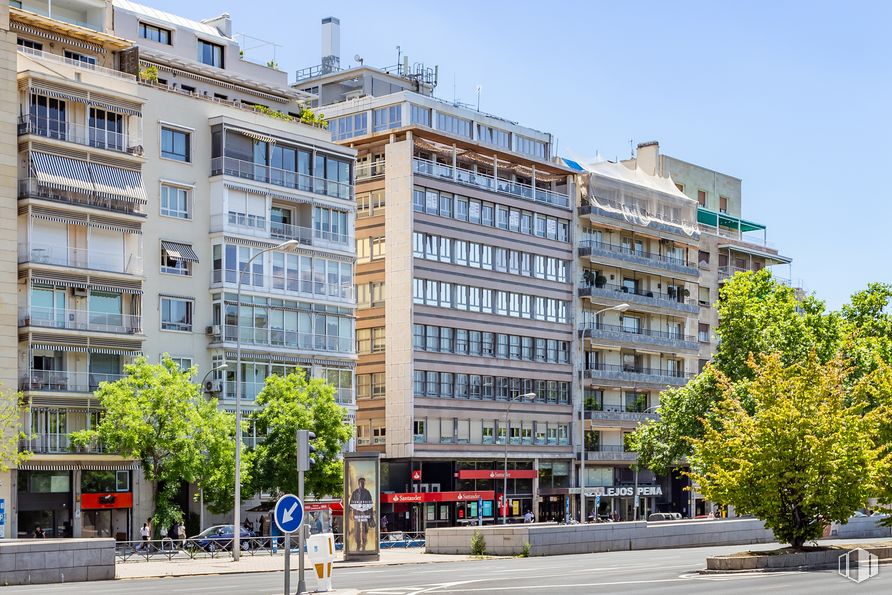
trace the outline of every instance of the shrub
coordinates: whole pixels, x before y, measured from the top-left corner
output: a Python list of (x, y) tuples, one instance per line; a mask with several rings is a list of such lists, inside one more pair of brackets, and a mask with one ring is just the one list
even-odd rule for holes
[(522, 545), (521, 554), (520, 552), (519, 557), (526, 558), (530, 556), (531, 550), (531, 544), (528, 542), (524, 542)]
[(478, 556), (486, 556), (486, 545), (485, 538), (479, 530), (475, 530), (472, 536), (470, 549), (471, 555)]

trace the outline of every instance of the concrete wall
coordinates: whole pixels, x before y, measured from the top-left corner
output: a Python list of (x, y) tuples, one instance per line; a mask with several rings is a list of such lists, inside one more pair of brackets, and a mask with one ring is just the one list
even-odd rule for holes
[(834, 523), (831, 527), (830, 537), (842, 539), (855, 538), (887, 538), (892, 537), (892, 527), (879, 525), (880, 521), (886, 519), (886, 517), (853, 517), (845, 524)]
[(115, 541), (111, 539), (45, 539), (41, 540), (21, 540), (0, 542), (0, 585), (18, 585), (100, 580), (113, 580), (115, 576)]
[[(648, 523), (644, 522), (606, 523), (582, 525), (555, 525), (537, 524), (498, 526), (487, 526), (480, 529), (486, 541), (487, 553), (495, 555), (518, 555), (524, 543), (530, 543), (530, 554), (536, 556), (588, 553), (624, 550), (635, 550), (765, 543), (774, 542), (773, 534), (758, 519), (735, 519), (731, 520)], [(469, 554), (473, 528), (447, 528), (426, 530), (426, 547), (428, 553), (457, 554)]]

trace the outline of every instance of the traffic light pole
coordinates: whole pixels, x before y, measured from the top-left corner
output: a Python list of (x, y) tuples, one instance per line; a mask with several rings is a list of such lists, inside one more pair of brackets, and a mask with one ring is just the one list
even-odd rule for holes
[[(306, 525), (304, 522), (298, 530), (298, 546), (299, 550), (298, 559), (298, 575), (299, 573), (297, 594), (301, 595), (307, 591), (305, 581), (305, 562), (304, 558), (305, 538), (305, 533)], [(304, 499), (304, 472), (301, 468), (298, 475), (298, 497), (303, 503)]]

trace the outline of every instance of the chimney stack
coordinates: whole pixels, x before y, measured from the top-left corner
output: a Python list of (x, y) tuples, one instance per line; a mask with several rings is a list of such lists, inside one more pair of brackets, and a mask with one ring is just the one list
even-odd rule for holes
[(219, 32), (222, 35), (228, 38), (232, 38), (232, 21), (229, 13), (223, 13), (220, 15), (213, 18), (203, 20), (202, 23), (215, 27)]
[(321, 41), (321, 53), (322, 75), (340, 70), (340, 22), (338, 18), (334, 17), (327, 17), (322, 20)]
[(663, 175), (660, 171), (659, 156), (659, 145), (658, 141), (650, 141), (637, 144), (636, 161), (637, 167), (647, 174), (652, 176)]

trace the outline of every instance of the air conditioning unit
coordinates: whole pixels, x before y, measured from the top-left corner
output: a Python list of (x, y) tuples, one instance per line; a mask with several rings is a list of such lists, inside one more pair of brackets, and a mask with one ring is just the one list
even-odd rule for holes
[(222, 392), (223, 388), (223, 384), (222, 380), (217, 379), (215, 380), (209, 380), (205, 382), (205, 391), (211, 393), (218, 393)]
[(221, 325), (210, 325), (206, 327), (206, 334), (212, 336), (216, 336), (221, 335)]
[(89, 293), (88, 288), (74, 287), (72, 290), (72, 295), (75, 297), (88, 297)]

